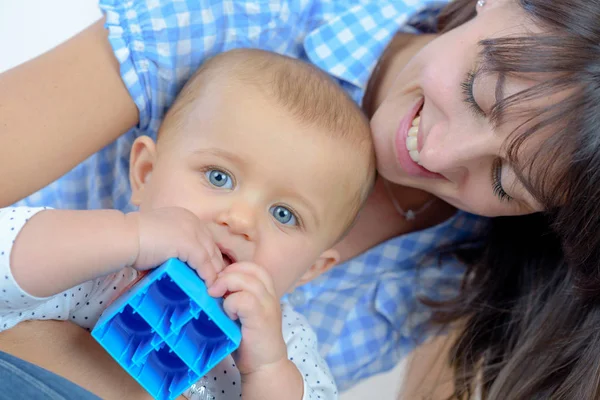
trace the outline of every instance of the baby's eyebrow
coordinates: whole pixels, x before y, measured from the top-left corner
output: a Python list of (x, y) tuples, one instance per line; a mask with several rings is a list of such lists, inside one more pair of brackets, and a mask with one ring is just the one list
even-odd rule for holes
[(247, 161), (243, 158), (238, 155), (222, 149), (218, 148), (209, 148), (207, 149), (201, 149), (194, 152), (194, 154), (201, 155), (211, 155), (226, 159), (239, 166), (243, 166), (247, 165)]

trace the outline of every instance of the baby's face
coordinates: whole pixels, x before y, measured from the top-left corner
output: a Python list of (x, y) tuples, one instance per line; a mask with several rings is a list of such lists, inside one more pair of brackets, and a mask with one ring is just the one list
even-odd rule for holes
[(161, 139), (157, 145), (155, 161), (139, 196), (141, 211), (176, 205), (192, 211), (208, 228), (222, 252), (227, 265), (237, 261), (251, 261), (265, 268), (272, 276), (278, 295), (283, 295), (315, 262), (324, 250), (332, 246), (348, 223), (352, 199), (365, 181), (366, 158), (357, 165), (356, 149), (337, 138), (331, 138), (330, 133), (294, 121), (291, 115), (280, 106), (249, 89), (236, 89), (236, 93), (219, 93), (196, 100), (182, 120), (177, 132)]

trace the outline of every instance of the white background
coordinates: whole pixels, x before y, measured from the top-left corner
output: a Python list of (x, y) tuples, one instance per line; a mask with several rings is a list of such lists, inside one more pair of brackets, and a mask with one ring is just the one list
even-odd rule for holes
[[(0, 72), (4, 71), (17, 65), (48, 50), (67, 39), (98, 19), (101, 15), (97, 7), (97, 0), (0, 0)], [(363, 382), (352, 390), (342, 395), (340, 400), (395, 400), (403, 365), (399, 365), (395, 370)]]

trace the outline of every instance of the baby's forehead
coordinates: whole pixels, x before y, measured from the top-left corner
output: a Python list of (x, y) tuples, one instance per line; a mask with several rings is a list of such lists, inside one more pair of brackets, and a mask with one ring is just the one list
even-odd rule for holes
[(296, 172), (289, 176), (294, 178), (293, 187), (301, 196), (310, 196), (317, 207), (322, 210), (321, 218), (328, 220), (331, 218), (335, 219), (356, 211), (356, 204), (361, 202), (360, 198), (369, 190), (371, 171), (372, 166), (368, 156), (360, 147), (339, 139), (323, 140), (319, 154), (308, 154), (296, 163), (290, 162), (281, 166), (283, 170), (288, 169)]

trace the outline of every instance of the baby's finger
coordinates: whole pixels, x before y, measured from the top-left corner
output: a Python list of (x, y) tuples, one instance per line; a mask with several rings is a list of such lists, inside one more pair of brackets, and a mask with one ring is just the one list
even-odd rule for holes
[(232, 292), (247, 291), (262, 299), (269, 299), (273, 297), (261, 281), (254, 276), (250, 274), (239, 271), (230, 271), (229, 268), (219, 275), (215, 284), (219, 286), (221, 292), (223, 287), (225, 287), (227, 291)]
[(217, 273), (215, 269), (209, 256), (203, 247), (199, 246), (195, 246), (193, 250), (190, 253), (187, 262), (189, 266), (195, 270), (198, 274), (205, 282), (207, 286), (212, 285), (215, 281), (217, 277)]
[(208, 294), (213, 297), (218, 298), (223, 297), (228, 291), (227, 284), (223, 281), (217, 276), (217, 278), (214, 283), (210, 284), (212, 285), (207, 285), (208, 287)]
[(222, 254), (220, 250), (217, 245), (214, 243), (213, 244), (211, 262), (214, 268), (214, 269), (217, 274), (221, 272), (224, 268), (225, 267)]
[(263, 268), (260, 266), (251, 262), (239, 262), (229, 266), (227, 270), (229, 272), (236, 272), (238, 271), (245, 274), (249, 274), (253, 276), (257, 279), (261, 281), (263, 285), (266, 289), (268, 293), (275, 297), (277, 297), (271, 275)]
[(249, 275), (239, 272), (232, 271), (228, 269), (218, 275), (216, 280), (208, 289), (209, 296), (218, 297), (224, 297), (226, 293), (235, 292), (245, 290), (261, 291), (261, 287), (257, 287), (262, 283), (257, 279)]
[(241, 323), (245, 324), (247, 319), (251, 317), (256, 317), (258, 322), (264, 319), (260, 317), (263, 315), (263, 307), (259, 299), (251, 293), (242, 291), (234, 293), (227, 297), (223, 303), (223, 307), (228, 316), (233, 319), (239, 318)]
[(203, 248), (207, 255), (208, 259), (212, 265), (216, 273), (219, 273), (223, 268), (223, 261), (222, 254), (220, 250), (210, 234), (204, 226), (201, 226), (196, 233), (196, 239), (199, 245)]

